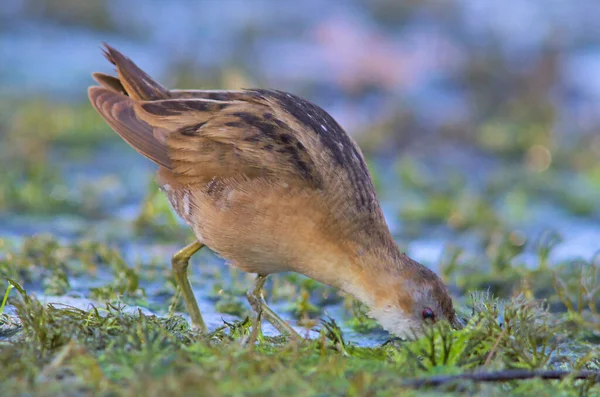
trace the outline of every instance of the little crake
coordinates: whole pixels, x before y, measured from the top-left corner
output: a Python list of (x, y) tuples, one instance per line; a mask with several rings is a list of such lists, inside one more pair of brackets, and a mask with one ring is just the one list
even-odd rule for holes
[(259, 275), (247, 296), (253, 308), (282, 332), (295, 335), (294, 330), (265, 304), (261, 292), (267, 275), (287, 271), (297, 272), (351, 294), (371, 308), (369, 314), (391, 333), (407, 338), (420, 335), (425, 325), (442, 319), (457, 324), (452, 301), (444, 284), (435, 273), (400, 252), (392, 238), (379, 205), (373, 184), (360, 149), (329, 114), (317, 106), (294, 95), (275, 90), (257, 89), (234, 91), (168, 90), (157, 83), (125, 56), (107, 45), (105, 55), (117, 68), (118, 78), (95, 72), (94, 77), (100, 85), (89, 88), (90, 102), (110, 126), (131, 146), (159, 166), (157, 180), (175, 210), (193, 230), (197, 240), (174, 255), (172, 263), (175, 278), (182, 292), (194, 326), (205, 332), (205, 325), (187, 277), (188, 259), (203, 246), (208, 247), (238, 268)]

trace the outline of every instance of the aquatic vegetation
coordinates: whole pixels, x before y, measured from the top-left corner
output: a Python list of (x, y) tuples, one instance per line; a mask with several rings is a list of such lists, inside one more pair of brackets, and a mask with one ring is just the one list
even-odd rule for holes
[(3, 182), (0, 186), (0, 211), (26, 211), (30, 213), (52, 214), (61, 213), (78, 213), (93, 217), (102, 212), (103, 192), (111, 188), (103, 177), (91, 178), (75, 183), (64, 177), (64, 160), (79, 161), (100, 145), (115, 138), (98, 126), (96, 116), (88, 106), (56, 103), (49, 100), (20, 100), (2, 102), (3, 107), (0, 113), (0, 132), (3, 141), (0, 147), (0, 165), (3, 170)]
[(144, 296), (144, 291), (139, 286), (139, 272), (129, 267), (124, 261), (117, 250), (96, 242), (84, 241), (66, 244), (60, 242), (52, 236), (46, 234), (30, 237), (18, 244), (0, 239), (0, 278), (14, 280), (20, 283), (39, 283), (45, 295), (64, 295), (72, 291), (70, 279), (83, 277), (92, 279), (97, 275), (99, 267), (110, 274), (108, 283), (101, 286), (89, 288), (89, 296), (94, 299), (109, 300), (115, 300), (123, 298), (139, 298)]
[[(425, 337), (413, 342), (393, 342), (372, 348), (360, 347), (345, 339), (343, 333), (335, 321), (330, 319), (322, 323), (320, 336), (310, 341), (285, 342), (276, 338), (262, 337), (251, 345), (239, 343), (250, 336), (251, 321), (228, 323), (206, 336), (195, 335), (180, 316), (161, 318), (140, 313), (126, 314), (121, 306), (108, 305), (87, 310), (42, 304), (12, 281), (19, 297), (15, 302), (20, 331), (10, 343), (0, 343), (0, 356), (6, 364), (0, 372), (0, 381), (6, 391), (63, 392), (67, 390), (88, 390), (125, 396), (134, 391), (151, 395), (159, 390), (194, 390), (202, 384), (202, 390), (213, 390), (217, 393), (234, 393), (251, 388), (257, 392), (272, 390), (286, 390), (291, 393), (346, 393), (350, 390), (392, 395), (400, 389), (410, 390), (407, 380), (435, 374), (458, 374), (474, 370), (495, 371), (512, 368), (537, 369), (572, 369), (597, 368), (598, 347), (585, 342), (571, 341), (568, 349), (563, 346), (570, 332), (540, 304), (521, 297), (508, 301), (497, 300), (486, 294), (472, 294), (465, 329), (453, 332), (445, 323), (437, 324)], [(504, 384), (502, 389), (516, 391), (542, 387), (574, 395), (581, 389), (598, 390), (591, 381), (567, 379), (557, 382), (515, 381)], [(440, 389), (480, 392), (498, 387), (470, 382), (451, 382)], [(578, 350), (588, 352), (582, 355), (574, 353)], [(304, 376), (312, 377), (308, 384)]]
[(139, 212), (134, 222), (134, 228), (138, 235), (142, 236), (159, 238), (163, 240), (168, 240), (177, 241), (192, 235), (189, 231), (181, 226), (176, 216), (170, 208), (167, 198), (159, 189), (155, 181), (151, 180), (148, 184), (148, 190), (140, 206)]
[(554, 273), (554, 286), (556, 290), (557, 297), (566, 308), (571, 321), (586, 323), (598, 332), (600, 331), (600, 266), (597, 262), (600, 257), (599, 253), (589, 262), (582, 260), (574, 263), (569, 266), (561, 266), (556, 269)]
[(293, 302), (289, 310), (293, 317), (300, 320), (299, 324), (306, 324), (311, 322), (311, 319), (313, 319), (321, 313), (321, 309), (315, 305), (310, 301), (310, 294), (306, 289), (302, 289), (299, 294), (297, 301)]
[(368, 334), (376, 330), (380, 330), (382, 329), (378, 322), (368, 316), (367, 312), (367, 308), (360, 302), (350, 297), (348, 297), (350, 307), (349, 311), (350, 315), (346, 323), (349, 327), (358, 332), (364, 334)]

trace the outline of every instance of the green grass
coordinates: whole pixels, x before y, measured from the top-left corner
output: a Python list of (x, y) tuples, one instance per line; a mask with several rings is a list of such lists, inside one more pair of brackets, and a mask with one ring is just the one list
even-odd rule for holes
[[(543, 305), (520, 297), (506, 302), (475, 293), (468, 305), (467, 324), (462, 331), (453, 331), (445, 324), (439, 324), (420, 340), (412, 342), (394, 342), (373, 348), (358, 347), (345, 339), (334, 321), (325, 322), (317, 339), (297, 342), (283, 341), (274, 338), (260, 338), (256, 344), (243, 345), (249, 333), (249, 322), (228, 324), (206, 336), (195, 334), (184, 320), (178, 316), (165, 318), (124, 313), (121, 307), (112, 305), (87, 311), (43, 305), (13, 282), (20, 296), (15, 302), (21, 331), (11, 341), (0, 345), (0, 356), (5, 364), (0, 372), (0, 382), (5, 393), (33, 393), (40, 395), (93, 391), (102, 395), (157, 395), (176, 392), (184, 395), (201, 391), (211, 395), (269, 394), (340, 395), (355, 394), (397, 395), (401, 391), (420, 394), (406, 386), (406, 380), (438, 374), (456, 374), (474, 371), (488, 371), (510, 368), (599, 369), (599, 347), (581, 338), (584, 327), (563, 327), (563, 316), (550, 315)], [(575, 395), (582, 390), (600, 392), (590, 381), (512, 381), (498, 387), (466, 382), (453, 382), (437, 389), (444, 392), (497, 393), (504, 391), (524, 393), (540, 387), (566, 395)]]
[[(396, 395), (401, 391), (416, 395), (424, 390), (414, 391), (407, 381), (435, 375), (518, 369), (600, 370), (598, 292), (600, 284), (598, 263), (580, 261), (577, 270), (559, 266), (549, 282), (556, 286), (545, 300), (531, 298), (524, 292), (514, 298), (498, 299), (487, 293), (465, 293), (467, 300), (460, 300), (459, 313), (466, 326), (455, 332), (441, 322), (422, 339), (411, 342), (392, 341), (373, 348), (361, 347), (346, 338), (334, 320), (325, 320), (315, 327), (321, 334), (316, 339), (297, 342), (262, 336), (250, 345), (252, 323), (246, 316), (249, 312), (240, 306), (240, 280), (233, 282), (233, 290), (222, 284), (217, 306), (234, 302), (239, 321), (227, 322), (207, 336), (194, 333), (184, 319), (175, 315), (158, 316), (124, 312), (123, 299), (135, 303), (147, 279), (138, 277), (124, 262), (118, 251), (96, 243), (61, 244), (46, 235), (26, 240), (17, 248), (4, 243), (3, 277), (11, 280), (4, 296), (14, 287), (9, 301), (16, 309), (16, 314), (0, 314), (0, 357), (3, 363), (0, 380), (4, 393), (44, 395), (94, 392), (100, 395), (157, 395), (170, 392), (193, 393), (200, 389), (211, 395), (271, 394), (336, 395), (356, 394)], [(46, 289), (57, 276), (67, 287), (71, 278), (101, 268), (110, 269), (113, 273), (100, 290), (108, 293), (99, 297), (97, 288), (89, 292), (91, 297), (108, 299), (106, 303), (87, 310), (59, 305), (43, 305), (11, 276), (30, 284), (34, 275), (39, 274)], [(493, 385), (459, 381), (423, 389), (432, 393), (489, 393), (496, 395), (507, 391), (523, 395), (541, 388), (565, 395), (600, 391), (591, 381), (566, 379), (561, 381), (522, 380)], [(288, 290), (287, 283), (298, 286), (288, 299), (296, 303), (288, 309), (298, 317), (297, 311), (325, 292), (309, 279), (280, 277), (272, 286), (270, 295), (277, 295), (275, 289)], [(348, 326), (369, 335), (377, 326), (365, 316), (363, 306), (349, 298), (345, 316)], [(561, 310), (549, 311), (550, 302), (562, 302)], [(540, 263), (547, 251), (540, 250)], [(540, 270), (532, 270), (530, 276), (534, 277)], [(309, 312), (312, 318), (319, 312)]]

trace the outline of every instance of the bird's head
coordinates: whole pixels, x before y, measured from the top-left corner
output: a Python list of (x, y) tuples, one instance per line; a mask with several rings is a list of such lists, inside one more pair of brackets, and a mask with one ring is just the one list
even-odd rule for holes
[(455, 312), (452, 300), (446, 287), (442, 281), (433, 271), (403, 255), (403, 270), (395, 274), (390, 275), (385, 284), (385, 290), (380, 293), (371, 308), (369, 315), (380, 323), (384, 329), (393, 334), (404, 339), (414, 339), (423, 335), (427, 327), (444, 320), (448, 321), (454, 328), (461, 328)]

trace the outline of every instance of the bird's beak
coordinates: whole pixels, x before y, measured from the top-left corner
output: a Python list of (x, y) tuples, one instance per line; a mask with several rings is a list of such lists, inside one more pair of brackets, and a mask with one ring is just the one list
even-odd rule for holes
[(458, 316), (454, 315), (454, 316), (450, 322), (451, 325), (453, 329), (459, 330), (463, 328), (464, 326), (464, 325), (460, 319), (459, 320)]

